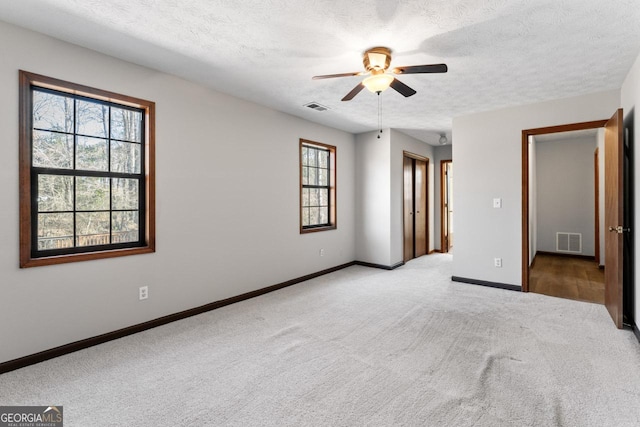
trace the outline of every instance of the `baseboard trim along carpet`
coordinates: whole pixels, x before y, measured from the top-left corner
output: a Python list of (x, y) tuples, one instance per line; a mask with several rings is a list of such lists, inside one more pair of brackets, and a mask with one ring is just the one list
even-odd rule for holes
[(484, 286), (515, 291), (520, 291), (522, 290), (520, 286), (513, 285), (496, 282), (493, 282), (475, 279), (469, 278), (465, 278), (456, 276), (452, 276), (451, 281), (471, 284)]
[[(222, 300), (217, 301), (135, 325), (93, 337), (81, 340), (20, 358), (0, 363), (0, 374), (15, 370), (97, 345), (150, 329), (223, 307), (232, 304), (269, 293), (287, 287), (327, 274), (355, 265), (366, 265), (355, 261), (306, 275), (301, 277)], [(378, 268), (392, 269), (397, 267), (389, 267), (382, 266)]]
[(640, 330), (634, 321), (633, 327), (632, 328), (635, 335), (639, 342), (640, 342)]
[(538, 251), (537, 250), (536, 255), (547, 255), (563, 257), (570, 258), (582, 259), (591, 261), (595, 261), (595, 256), (583, 255), (577, 254), (573, 254), (557, 252), (542, 251)]
[(404, 265), (405, 263), (401, 261), (397, 263), (390, 266), (359, 261), (355, 261), (354, 264), (357, 265), (368, 267), (381, 269), (388, 270), (393, 270)]

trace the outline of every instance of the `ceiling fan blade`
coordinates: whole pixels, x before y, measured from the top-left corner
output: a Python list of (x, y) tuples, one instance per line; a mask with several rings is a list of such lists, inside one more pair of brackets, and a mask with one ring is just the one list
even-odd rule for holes
[(313, 76), (312, 78), (313, 80), (322, 79), (335, 78), (340, 77), (344, 77), (355, 76), (365, 74), (362, 72), (350, 72), (352, 73), (347, 73), (333, 74), (325, 75)]
[(415, 90), (405, 84), (394, 78), (394, 79), (389, 86), (404, 96), (407, 97), (414, 95), (416, 92)]
[(354, 98), (359, 92), (363, 90), (365, 86), (361, 83), (360, 83), (350, 91), (341, 101), (348, 101)]
[(428, 73), (445, 73), (449, 70), (446, 64), (432, 64), (430, 65), (420, 65), (412, 66), (396, 67), (391, 71), (395, 74), (405, 74)]

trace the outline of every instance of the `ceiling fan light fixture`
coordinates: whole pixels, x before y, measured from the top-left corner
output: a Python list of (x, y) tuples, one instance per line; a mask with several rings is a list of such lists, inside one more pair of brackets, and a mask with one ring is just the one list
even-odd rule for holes
[(441, 134), (439, 141), (440, 144), (442, 145), (446, 145), (448, 141), (448, 140), (445, 134)]
[(378, 46), (366, 50), (363, 55), (363, 63), (365, 71), (312, 76), (314, 80), (365, 75), (369, 74), (370, 76), (353, 88), (341, 101), (350, 101), (366, 87), (369, 91), (379, 94), (390, 87), (406, 98), (415, 95), (416, 91), (392, 76), (395, 74), (413, 74), (436, 73), (445, 73), (448, 69), (446, 64), (432, 64), (405, 66), (395, 68), (387, 74), (391, 61), (391, 50), (386, 47)]
[(373, 75), (363, 80), (362, 84), (371, 92), (378, 93), (383, 91), (389, 88), (390, 84), (393, 82), (394, 78), (393, 76), (386, 74), (376, 74), (378, 75)]

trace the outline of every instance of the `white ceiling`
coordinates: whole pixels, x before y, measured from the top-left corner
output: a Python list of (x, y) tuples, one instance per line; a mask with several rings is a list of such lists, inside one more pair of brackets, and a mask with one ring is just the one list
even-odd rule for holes
[[(390, 89), (382, 94), (383, 126), (397, 129), (436, 146), (440, 133), (446, 131), (450, 139), (453, 116), (619, 88), (640, 50), (640, 0), (248, 0), (7, 0), (0, 2), (0, 19), (123, 59), (189, 79), (216, 89), (287, 113), (353, 133), (375, 130), (377, 126), (377, 95), (364, 91), (347, 103), (339, 100), (363, 79), (355, 77), (311, 81), (313, 75), (363, 70), (361, 52), (378, 44), (393, 49), (392, 66), (448, 63), (448, 74), (400, 75), (400, 80), (417, 90), (417, 94), (407, 99)], [(331, 108), (320, 113), (302, 106), (313, 101)]]

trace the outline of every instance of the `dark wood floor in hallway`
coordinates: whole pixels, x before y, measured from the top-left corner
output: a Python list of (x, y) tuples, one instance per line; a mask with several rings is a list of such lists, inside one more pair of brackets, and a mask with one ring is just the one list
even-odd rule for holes
[(547, 254), (537, 254), (530, 272), (530, 278), (529, 291), (557, 297), (583, 301), (604, 304), (604, 271), (599, 268), (595, 261), (585, 259)]

